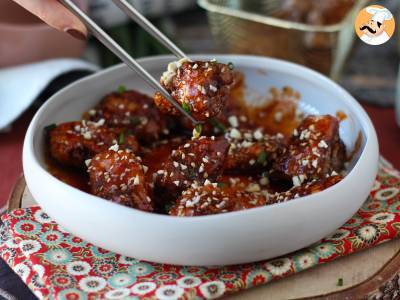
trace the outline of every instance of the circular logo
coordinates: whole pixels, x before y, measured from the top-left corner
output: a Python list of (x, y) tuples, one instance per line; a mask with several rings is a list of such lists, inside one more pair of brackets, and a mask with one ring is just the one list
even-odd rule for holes
[(378, 5), (372, 5), (366, 7), (360, 11), (355, 21), (355, 30), (359, 38), (365, 43), (371, 45), (380, 45), (386, 43), (392, 36), (394, 32), (395, 28), (395, 21), (393, 16), (391, 12), (386, 8), (382, 6)]

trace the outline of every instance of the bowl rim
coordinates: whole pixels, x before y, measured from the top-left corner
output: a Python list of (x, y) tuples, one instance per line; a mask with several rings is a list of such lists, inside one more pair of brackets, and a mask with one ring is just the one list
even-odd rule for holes
[[(327, 84), (341, 96), (347, 105), (351, 107), (358, 119), (365, 134), (365, 143), (358, 158), (350, 172), (338, 183), (320, 192), (287, 201), (249, 209), (219, 214), (193, 217), (179, 217), (146, 212), (137, 209), (124, 206), (80, 190), (67, 184), (50, 174), (44, 166), (40, 163), (35, 151), (34, 142), (38, 133), (37, 129), (39, 120), (49, 105), (57, 101), (66, 91), (93, 79), (128, 67), (122, 63), (102, 70), (78, 80), (65, 87), (56, 93), (46, 101), (35, 114), (29, 126), (25, 136), (23, 148), (23, 168), (25, 173), (27, 164), (34, 167), (35, 171), (46, 177), (52, 184), (71, 189), (76, 193), (77, 192), (90, 201), (96, 201), (104, 207), (126, 213), (128, 209), (132, 215), (140, 215), (166, 222), (178, 222), (184, 224), (196, 222), (197, 223), (206, 222), (210, 220), (238, 217), (245, 215), (256, 214), (263, 210), (266, 211), (279, 207), (283, 208), (287, 206), (299, 205), (303, 202), (315, 201), (326, 191), (334, 192), (338, 190), (350, 180), (350, 178), (356, 176), (361, 163), (368, 163), (367, 151), (372, 152), (378, 147), (378, 143), (375, 129), (368, 115), (358, 102), (345, 90), (339, 85), (322, 74), (303, 66), (290, 62), (278, 59), (267, 57), (251, 55), (213, 54), (190, 54), (189, 57), (195, 58), (212, 58), (228, 60), (230, 58), (238, 58), (244, 61), (248, 60), (261, 59), (267, 61), (276, 67), (279, 66), (287, 71), (296, 71), (304, 80), (313, 77)], [(138, 59), (138, 62), (142, 64), (154, 60), (167, 61), (168, 59), (171, 61), (177, 59), (172, 55), (156, 55)]]

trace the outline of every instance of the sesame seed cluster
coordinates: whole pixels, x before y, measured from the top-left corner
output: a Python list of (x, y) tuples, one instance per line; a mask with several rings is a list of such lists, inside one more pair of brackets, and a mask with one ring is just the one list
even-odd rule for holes
[(136, 208), (147, 211), (154, 211), (153, 203), (150, 197), (151, 189), (145, 178), (145, 174), (148, 170), (147, 166), (142, 164), (142, 160), (139, 156), (135, 156), (131, 150), (127, 149), (120, 149), (117, 143), (105, 151), (100, 153), (95, 156), (87, 163), (91, 189), (92, 193), (99, 196), (127, 206)]
[[(182, 60), (177, 63), (170, 65), (167, 71), (169, 73), (161, 78), (161, 83), (178, 103), (198, 120), (203, 121), (218, 115), (223, 109), (228, 96), (229, 96), (230, 86), (233, 82), (233, 74), (227, 65), (219, 63), (215, 60), (207, 61), (198, 61)], [(154, 100), (161, 111), (167, 114), (178, 115), (179, 113), (160, 93), (156, 93)]]
[(295, 129), (287, 147), (284, 149), (284, 153), (276, 160), (273, 166), (274, 177), (284, 179), (291, 180), (294, 186), (301, 186), (303, 182), (315, 179), (323, 178), (333, 171), (340, 171), (345, 160), (345, 149), (343, 144), (340, 140), (338, 131), (339, 125), (338, 120), (334, 117), (327, 115), (322, 116), (309, 116), (305, 118), (298, 128)]

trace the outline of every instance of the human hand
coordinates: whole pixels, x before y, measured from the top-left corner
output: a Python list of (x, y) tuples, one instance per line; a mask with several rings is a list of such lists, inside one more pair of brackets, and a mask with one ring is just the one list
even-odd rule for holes
[(68, 33), (74, 37), (80, 39), (85, 39), (87, 35), (87, 30), (85, 26), (79, 19), (60, 3), (56, 0), (13, 0), (18, 4), (23, 7), (30, 12), (38, 17), (49, 25), (58, 30)]

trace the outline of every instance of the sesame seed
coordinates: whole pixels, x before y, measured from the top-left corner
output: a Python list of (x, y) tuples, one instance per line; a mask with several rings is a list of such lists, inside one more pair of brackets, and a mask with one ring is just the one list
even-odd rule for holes
[(238, 120), (236, 116), (230, 116), (228, 119), (229, 122), (231, 126), (236, 128), (237, 127), (239, 126)]
[(321, 140), (318, 145), (318, 147), (323, 148), (328, 148), (328, 144), (323, 140)]
[(85, 139), (91, 139), (92, 137), (91, 132), (87, 131), (83, 133), (84, 140)]
[(260, 129), (256, 129), (258, 130), (254, 131), (253, 135), (256, 140), (261, 140), (263, 137), (263, 135)]
[(119, 146), (117, 143), (115, 144), (110, 147), (109, 146), (109, 150), (111, 150), (117, 152), (119, 150)]
[(241, 134), (237, 129), (233, 128), (230, 132), (230, 137), (232, 137), (234, 139), (239, 139), (243, 136)]
[(283, 113), (279, 111), (277, 112), (276, 112), (274, 116), (275, 122), (281, 122), (283, 115)]
[(301, 182), (299, 176), (293, 176), (292, 179), (293, 185), (296, 186), (300, 186), (301, 184)]
[(318, 160), (316, 159), (315, 158), (312, 162), (312, 166), (315, 168), (317, 168), (318, 164)]

